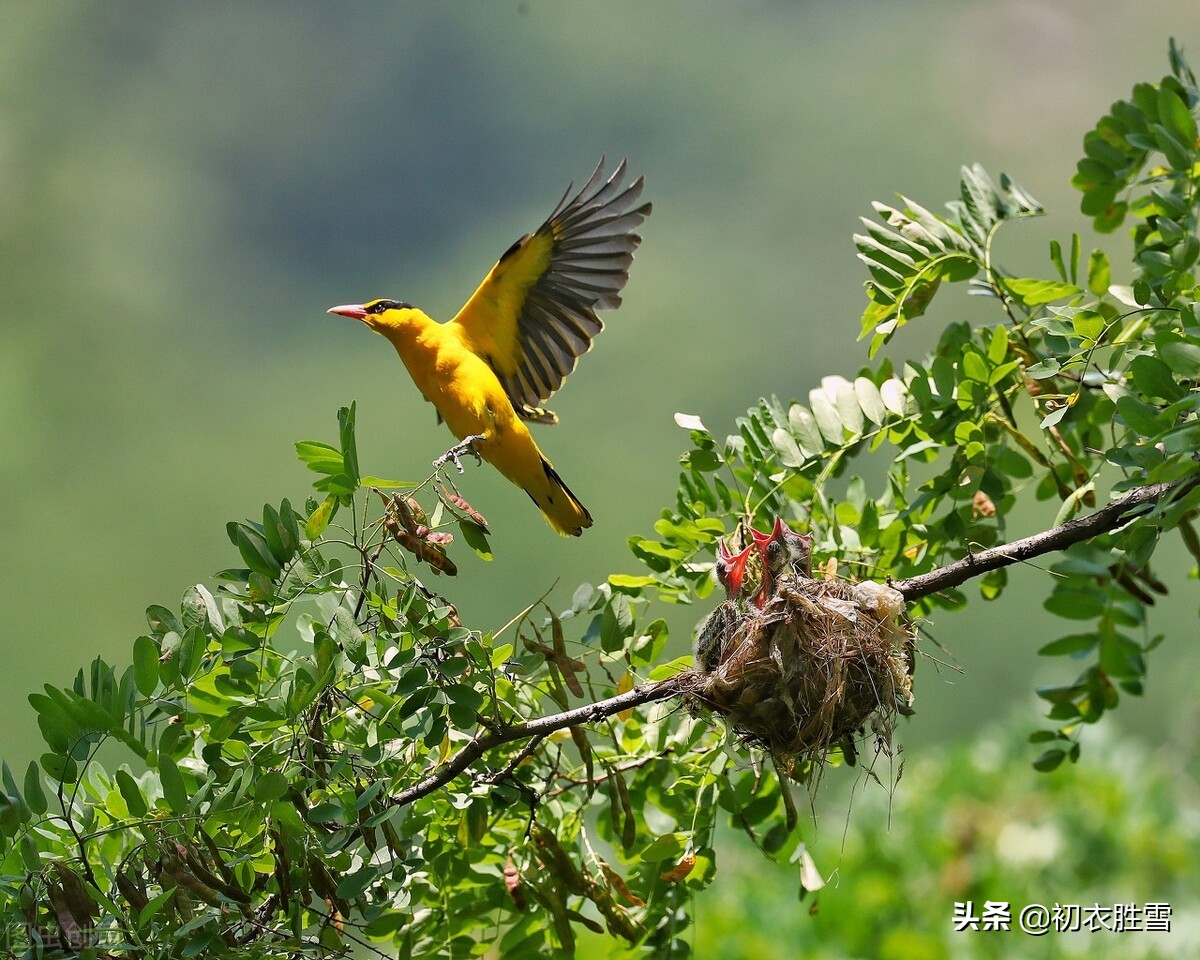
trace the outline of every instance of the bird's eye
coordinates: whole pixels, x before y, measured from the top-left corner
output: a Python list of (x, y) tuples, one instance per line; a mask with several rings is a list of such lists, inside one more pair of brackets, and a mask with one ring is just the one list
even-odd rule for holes
[(388, 310), (410, 308), (412, 305), (401, 301), (386, 299), (381, 299), (367, 306), (366, 312), (372, 314), (378, 314)]

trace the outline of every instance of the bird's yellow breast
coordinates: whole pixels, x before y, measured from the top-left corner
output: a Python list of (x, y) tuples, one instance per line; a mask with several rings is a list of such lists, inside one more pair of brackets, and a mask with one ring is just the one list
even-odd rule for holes
[(525, 490), (558, 533), (576, 536), (592, 524), (591, 516), (542, 455), (489, 362), (473, 350), (466, 338), (469, 334), (457, 323), (439, 324), (419, 310), (405, 305), (374, 312), (364, 310), (360, 319), (392, 342), (421, 394), (434, 405), (452, 432), (461, 440), (473, 436), (472, 447), (510, 481)]
[[(467, 347), (454, 327), (438, 323), (416, 310), (411, 310), (391, 324), (377, 329), (393, 343), (419, 391), (438, 411), (452, 432), (460, 439), (473, 435), (482, 435), (490, 440), (498, 432), (509, 428), (516, 420), (515, 412), (496, 375), (486, 362)], [(486, 453), (487, 441), (479, 445), (481, 453)]]

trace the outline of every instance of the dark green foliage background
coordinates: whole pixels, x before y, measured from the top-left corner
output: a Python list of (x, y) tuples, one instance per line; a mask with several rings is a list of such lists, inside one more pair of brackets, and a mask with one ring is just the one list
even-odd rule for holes
[[(6, 617), (0, 751), (19, 771), (37, 751), (27, 692), (66, 681), (95, 653), (123, 665), (149, 600), (167, 602), (230, 558), (223, 524), (283, 492), (301, 500), (310, 480), (290, 456), (290, 440), (327, 434), (330, 409), (358, 398), (360, 459), (374, 471), (417, 478), (448, 441), (384, 344), (323, 314), (329, 304), (387, 294), (416, 301), (440, 317), (453, 313), (501, 249), (540, 219), (570, 177), (583, 177), (601, 152), (629, 154), (656, 204), (622, 309), (558, 401), (564, 426), (538, 434), (557, 467), (598, 518), (584, 542), (562, 541), (532, 517), (526, 498), (486, 471), (472, 471), (463, 489), (493, 523), (496, 563), (463, 558), (464, 580), (444, 587), (472, 626), (497, 627), (559, 578), (561, 609), (577, 582), (631, 567), (624, 537), (649, 525), (674, 491), (676, 454), (689, 444), (670, 417), (677, 410), (700, 414), (718, 435), (760, 395), (803, 396), (823, 373), (856, 371), (862, 271), (849, 239), (869, 201), (901, 191), (932, 206), (954, 193), (962, 161), (1011, 172), (1051, 211), (1045, 220), (1009, 228), (999, 251), (1014, 274), (1043, 276), (1045, 240), (1089, 228), (1068, 185), (1084, 130), (1136, 81), (1160, 75), (1167, 34), (1195, 50), (1200, 22), (1189, 3), (1044, 8), (1014, 3), (728, 7), (667, 4), (577, 8), (532, 2), (446, 9), (432, 3), (335, 11), (318, 3), (205, 10), (179, 5), (30, 5), (11, 13), (0, 46), (0, 226), (5, 246), (0, 324), (0, 475), (9, 494), (0, 598)], [(909, 751), (931, 750), (1022, 700), (1032, 719), (1032, 651), (1057, 635), (1044, 621), (1045, 576), (1017, 570), (998, 605), (936, 618), (933, 629), (967, 671), (922, 676), (919, 717), (904, 730)], [(1117, 723), (1170, 750), (1196, 722), (1182, 642), (1156, 651), (1146, 700), (1126, 700)], [(947, 290), (929, 318), (901, 330), (897, 356), (920, 356), (947, 320), (978, 316), (979, 306)], [(1158, 571), (1173, 589), (1162, 622), (1194, 620), (1182, 550), (1160, 554)], [(674, 654), (681, 653), (694, 608), (672, 614)], [(1044, 527), (1045, 517), (1015, 517), (1013, 535)], [(1068, 682), (1057, 662), (1039, 680)]]

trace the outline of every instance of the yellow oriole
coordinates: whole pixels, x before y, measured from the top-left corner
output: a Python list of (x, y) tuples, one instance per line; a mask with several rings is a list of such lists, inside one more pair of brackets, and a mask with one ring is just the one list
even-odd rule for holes
[(633, 253), (642, 239), (633, 231), (651, 211), (650, 202), (635, 206), (643, 189), (643, 177), (624, 186), (625, 162), (606, 178), (603, 158), (583, 188), (573, 198), (569, 187), (544, 224), (511, 245), (454, 318), (442, 324), (406, 302), (380, 298), (363, 304), (332, 307), (328, 312), (357, 319), (392, 342), (417, 387), (460, 442), (434, 462), (437, 467), (451, 459), (460, 470), (459, 457), (468, 452), (488, 461), (513, 483), (525, 490), (558, 533), (577, 536), (593, 523), (591, 516), (541, 453), (523, 421), (555, 424), (557, 416), (541, 406), (560, 386), (604, 326), (594, 311), (619, 307)]

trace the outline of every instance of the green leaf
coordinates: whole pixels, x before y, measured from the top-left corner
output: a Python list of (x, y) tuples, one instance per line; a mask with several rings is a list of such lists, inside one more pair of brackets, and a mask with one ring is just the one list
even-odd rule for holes
[(1086, 633), (1067, 636), (1051, 642), (1040, 648), (1037, 652), (1039, 656), (1065, 656), (1087, 652), (1095, 647), (1099, 642), (1099, 635), (1092, 633)]
[(347, 811), (341, 803), (329, 800), (317, 803), (308, 810), (308, 819), (316, 823), (345, 822)]
[(322, 687), (331, 682), (340, 671), (341, 663), (341, 650), (330, 634), (323, 629), (317, 629), (314, 635), (313, 642), (317, 673), (317, 683)]
[(1165, 215), (1161, 215), (1156, 218), (1155, 224), (1164, 242), (1169, 246), (1174, 246), (1184, 240), (1187, 235), (1185, 229), (1179, 224)]
[(137, 924), (140, 929), (145, 929), (150, 922), (162, 909), (169, 901), (174, 899), (178, 893), (178, 888), (172, 885), (150, 899), (146, 906), (138, 913)]
[(634, 666), (641, 667), (648, 666), (658, 660), (668, 640), (669, 634), (668, 623), (663, 619), (659, 618), (651, 622), (634, 644), (630, 654), (631, 661)]
[(263, 508), (263, 536), (276, 562), (282, 567), (293, 557), (299, 543), (292, 538), (291, 531), (278, 512), (269, 504), (265, 504)]
[(1138, 390), (1147, 397), (1156, 397), (1173, 403), (1186, 395), (1188, 391), (1174, 380), (1171, 369), (1166, 363), (1156, 357), (1148, 355), (1139, 355), (1131, 361), (1130, 368), (1132, 379)]
[(61, 783), (71, 783), (76, 781), (79, 775), (78, 766), (75, 760), (71, 757), (54, 753), (45, 753), (39, 759), (40, 765), (52, 779)]
[(354, 901), (361, 898), (366, 891), (379, 877), (380, 869), (369, 865), (342, 877), (338, 883), (336, 890), (337, 896), (349, 901)]
[(1186, 151), (1183, 165), (1186, 165), (1188, 156), (1194, 156), (1196, 151), (1197, 131), (1196, 121), (1187, 105), (1168, 85), (1164, 84), (1158, 90), (1158, 113), (1161, 123), (1172, 136)]
[(373, 476), (360, 477), (360, 486), (369, 488), (372, 487), (383, 489), (406, 489), (419, 486), (418, 482), (412, 481), (396, 480), (381, 478)]
[(366, 636), (355, 621), (352, 613), (344, 607), (339, 607), (335, 614), (331, 626), (333, 639), (339, 644), (349, 660), (357, 666), (363, 666), (367, 661), (367, 640)]
[(318, 539), (328, 526), (338, 507), (338, 498), (333, 494), (329, 494), (315, 510), (311, 513), (306, 522), (305, 527), (307, 538), (314, 541)]
[(672, 676), (692, 666), (693, 659), (690, 654), (675, 659), (666, 663), (660, 664), (653, 668), (648, 676), (650, 681), (658, 681)]
[(1095, 212), (1093, 216), (1093, 224), (1097, 231), (1102, 233), (1113, 232), (1122, 224), (1128, 211), (1128, 205), (1125, 201), (1115, 202), (1110, 201), (1103, 205), (1103, 209)]
[(1060, 588), (1050, 595), (1043, 604), (1046, 610), (1066, 619), (1079, 620), (1093, 619), (1103, 613), (1106, 603), (1104, 594), (1095, 590), (1081, 590), (1066, 588)]
[(171, 630), (182, 635), (185, 628), (173, 611), (159, 605), (150, 605), (146, 611), (146, 618), (153, 634), (159, 638)]
[(1062, 364), (1051, 356), (1047, 359), (1041, 360), (1032, 366), (1025, 368), (1025, 376), (1033, 380), (1046, 380), (1062, 369)]
[(1035, 306), (1066, 298), (1080, 295), (1084, 292), (1073, 284), (1061, 282), (1028, 278), (1011, 278), (1004, 281), (1006, 287), (1027, 306)]
[(829, 444), (840, 446), (845, 439), (842, 424), (835, 402), (823, 389), (817, 388), (809, 391), (809, 403), (817, 426), (821, 434)]
[(133, 650), (133, 663), (136, 688), (144, 696), (149, 697), (157, 688), (159, 680), (159, 647), (152, 638), (142, 635), (135, 640)]
[(1055, 748), (1046, 751), (1039, 756), (1033, 763), (1033, 767), (1040, 772), (1047, 772), (1052, 771), (1058, 767), (1066, 757), (1066, 752), (1061, 749)]
[(174, 760), (160, 751), (158, 758), (158, 770), (163, 796), (172, 812), (183, 815), (188, 809), (188, 791), (181, 773)]
[(861, 435), (864, 427), (864, 416), (853, 385), (840, 377), (827, 377), (822, 380), (823, 385), (832, 393), (839, 418), (849, 434), (856, 437)]
[(694, 449), (684, 453), (680, 459), (681, 464), (693, 470), (703, 472), (710, 472), (718, 469), (724, 464), (715, 450), (706, 448), (704, 449)]
[(1154, 437), (1163, 431), (1164, 425), (1160, 422), (1158, 412), (1155, 408), (1138, 400), (1134, 397), (1128, 395), (1119, 398), (1116, 403), (1117, 411), (1123, 422), (1133, 431), (1143, 437)]
[(1111, 282), (1111, 271), (1108, 256), (1102, 249), (1096, 248), (1089, 255), (1087, 282), (1088, 290), (1096, 296), (1103, 296), (1107, 291)]
[(962, 370), (967, 378), (982, 383), (988, 383), (989, 373), (987, 364), (983, 357), (978, 352), (968, 349), (962, 354)]
[(645, 575), (612, 574), (607, 577), (607, 582), (615, 588), (623, 590), (631, 590), (636, 591), (656, 585), (658, 581), (656, 577)]
[[(887, 225), (863, 219), (867, 233), (854, 235), (859, 259), (866, 264), (871, 277), (866, 284), (870, 301), (861, 318), (861, 337), (876, 334), (871, 353), (900, 325), (923, 314), (943, 279), (964, 281), (978, 271), (979, 263), (965, 237), (953, 226), (907, 198), (901, 198), (906, 206), (903, 211), (878, 202), (872, 204), (875, 212)], [(964, 211), (964, 204), (960, 201), (954, 209)]]
[(1087, 310), (1079, 310), (1072, 318), (1072, 327), (1077, 335), (1086, 340), (1097, 341), (1105, 329), (1105, 321), (1103, 316), (1095, 311)]
[(861, 410), (870, 422), (878, 426), (883, 423), (887, 416), (887, 409), (879, 389), (874, 382), (865, 377), (857, 377), (854, 382), (853, 387)]
[(407, 912), (398, 910), (388, 910), (369, 922), (363, 929), (364, 934), (373, 940), (383, 940), (392, 937), (411, 922), (412, 918)]
[[(46, 694), (32, 693), (27, 696), (36, 713), (39, 728), (48, 746), (57, 754), (66, 757), (71, 743), (75, 740), (79, 732), (79, 727), (63, 708)], [(50, 772), (43, 758), (43, 766)]]
[(1047, 429), (1061, 422), (1071, 408), (1065, 402), (1053, 410), (1040, 421), (1039, 426), (1042, 429)]
[(119, 791), (131, 815), (136, 818), (145, 817), (149, 811), (146, 799), (139, 785), (125, 769), (118, 769), (114, 776)]
[(1151, 128), (1153, 132), (1156, 145), (1175, 169), (1182, 170), (1190, 167), (1190, 158), (1193, 151), (1189, 149), (1189, 145), (1180, 142), (1173, 133), (1161, 124), (1153, 124)]
[(195, 676), (202, 662), (207, 644), (207, 638), (199, 627), (191, 627), (186, 631), (181, 639), (176, 655), (177, 666), (181, 677), (185, 680), (189, 680)]
[(198, 626), (219, 635), (225, 629), (224, 618), (216, 601), (211, 592), (202, 584), (196, 584), (186, 589), (181, 605), (182, 619), (185, 627)]
[(1190, 378), (1200, 377), (1200, 343), (1192, 339), (1185, 339), (1169, 335), (1158, 337), (1157, 344), (1158, 355), (1176, 374)]
[(281, 567), (271, 551), (264, 536), (247, 524), (232, 521), (227, 524), (227, 533), (231, 541), (238, 549), (248, 568), (272, 580), (278, 577)]
[(644, 862), (654, 863), (666, 860), (677, 860), (687, 849), (688, 839), (686, 835), (678, 833), (668, 833), (658, 837), (641, 852), (640, 859)]
[(352, 402), (349, 407), (340, 408), (337, 415), (339, 424), (339, 431), (345, 472), (352, 482), (353, 487), (357, 488), (359, 484), (359, 469), (357, 456), (355, 432), (356, 402)]
[(796, 402), (789, 407), (788, 416), (789, 426), (802, 451), (808, 456), (813, 456), (824, 450), (826, 445), (811, 410)]
[(493, 552), (485, 530), (476, 523), (468, 518), (459, 518), (458, 525), (464, 540), (481, 559), (489, 562), (493, 560)]
[(993, 366), (1001, 364), (1008, 354), (1009, 335), (1007, 327), (1000, 325), (993, 329), (987, 347), (987, 358)]
[(622, 648), (625, 638), (631, 633), (634, 619), (633, 609), (627, 596), (623, 594), (614, 594), (604, 609), (601, 618), (600, 640), (602, 649), (608, 652), (614, 652)]
[(289, 780), (285, 774), (277, 770), (268, 770), (256, 778), (252, 789), (252, 793), (255, 800), (261, 803), (266, 803), (284, 796), (288, 792)]
[[(20, 844), (20, 851), (23, 863), (30, 874), (38, 874), (42, 869), (43, 865), (37, 845), (30, 834), (26, 833), (22, 838)], [(22, 957), (37, 956), (37, 952), (29, 950)]]
[(345, 462), (341, 451), (329, 444), (318, 441), (301, 441), (294, 444), (298, 456), (312, 471), (328, 475), (342, 474), (346, 472)]
[(42, 787), (41, 779), (41, 770), (37, 763), (31, 761), (27, 769), (24, 779), (24, 800), (33, 814), (40, 816), (45, 813), (48, 807), (47, 799)]
[(772, 444), (778, 456), (781, 465), (790, 468), (797, 468), (803, 465), (805, 458), (796, 441), (788, 430), (780, 427), (774, 430), (772, 436)]
[(1001, 383), (1021, 366), (1021, 360), (1013, 360), (995, 367), (991, 370), (988, 381), (990, 385), (995, 385)]
[(1007, 571), (1003, 569), (990, 571), (982, 576), (979, 581), (980, 595), (986, 600), (994, 600), (1001, 594), (1008, 581)]
[(1061, 280), (1066, 283), (1069, 279), (1063, 258), (1062, 250), (1061, 246), (1057, 240), (1050, 240), (1050, 258), (1058, 272)]

